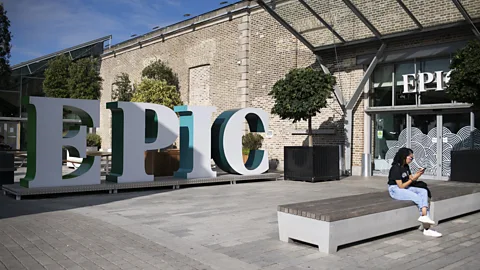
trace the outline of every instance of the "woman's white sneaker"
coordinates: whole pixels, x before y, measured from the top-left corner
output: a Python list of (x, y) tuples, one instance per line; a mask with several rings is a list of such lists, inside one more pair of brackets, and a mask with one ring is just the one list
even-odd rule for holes
[(425, 236), (436, 237), (441, 237), (442, 235), (442, 234), (438, 232), (431, 229), (426, 230), (426, 228), (423, 232), (423, 233)]
[(418, 221), (422, 223), (425, 223), (433, 225), (436, 223), (431, 219), (429, 218), (431, 217), (425, 216), (420, 216), (418, 219)]

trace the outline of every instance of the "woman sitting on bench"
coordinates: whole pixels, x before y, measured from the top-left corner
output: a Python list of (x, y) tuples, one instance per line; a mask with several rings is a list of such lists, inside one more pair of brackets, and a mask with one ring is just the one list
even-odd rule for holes
[(421, 213), (420, 217), (417, 220), (423, 224), (423, 234), (427, 236), (438, 237), (442, 236), (442, 234), (430, 229), (430, 225), (434, 225), (436, 223), (428, 216), (429, 198), (427, 189), (412, 186), (412, 183), (418, 180), (425, 170), (425, 168), (422, 168), (412, 176), (409, 165), (414, 159), (413, 152), (410, 148), (401, 148), (395, 156), (388, 177), (388, 190), (391, 197), (397, 200), (406, 200), (413, 201), (418, 206)]

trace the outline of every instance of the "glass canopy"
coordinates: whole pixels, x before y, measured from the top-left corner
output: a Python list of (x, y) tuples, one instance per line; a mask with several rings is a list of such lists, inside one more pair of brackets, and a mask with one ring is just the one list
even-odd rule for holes
[(476, 35), (480, 35), (472, 23), (480, 18), (480, 0), (441, 0), (429, 1), (407, 0), (275, 0), (256, 0), (263, 8), (308, 47), (312, 50), (319, 50), (341, 44), (345, 45), (375, 40), (381, 40), (391, 37), (432, 30), (450, 25), (470, 24)]

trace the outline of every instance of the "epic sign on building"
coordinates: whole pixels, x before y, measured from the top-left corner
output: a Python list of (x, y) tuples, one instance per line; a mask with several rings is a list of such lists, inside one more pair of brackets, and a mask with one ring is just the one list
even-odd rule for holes
[[(112, 111), (112, 169), (106, 180), (120, 183), (154, 181), (154, 176), (145, 174), (144, 151), (167, 148), (180, 136), (180, 167), (173, 177), (186, 179), (195, 178), (215, 178), (217, 173), (210, 168), (212, 157), (220, 169), (232, 174), (251, 175), (260, 174), (268, 171), (268, 152), (261, 150), (251, 151), (247, 162), (243, 164), (242, 153), (242, 139), (244, 122), (246, 119), (252, 132), (265, 132), (268, 128), (268, 114), (260, 109), (248, 108), (225, 111), (210, 125), (212, 114), (216, 111), (216, 107), (200, 106), (177, 106), (173, 110), (161, 105), (145, 103), (121, 102), (109, 102), (106, 107)], [(86, 140), (87, 128), (98, 128), (100, 119), (100, 102), (95, 100), (86, 100), (28, 97), (25, 102), (28, 113), (28, 162), (26, 175), (20, 182), (23, 187), (49, 187), (100, 184), (100, 157), (86, 156)], [(70, 174), (62, 175), (62, 147), (66, 147), (72, 155), (82, 157), (83, 161), (79, 168)], [(62, 134), (63, 126), (63, 108), (70, 110), (79, 116), (81, 120), (80, 127), (72, 129), (65, 135)]]
[[(451, 71), (446, 73), (443, 71), (437, 71), (433, 73), (427, 72), (420, 72), (416, 74), (407, 74), (403, 75), (403, 85), (404, 89), (403, 93), (408, 93), (425, 92), (428, 90), (442, 91), (445, 89), (445, 85), (449, 83), (450, 75)], [(426, 86), (431, 85), (435, 87), (428, 87)]]

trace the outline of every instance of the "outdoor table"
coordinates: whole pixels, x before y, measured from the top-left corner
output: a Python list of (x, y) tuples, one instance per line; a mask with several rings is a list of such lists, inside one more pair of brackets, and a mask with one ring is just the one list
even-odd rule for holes
[(107, 174), (109, 171), (110, 161), (110, 157), (112, 154), (111, 152), (103, 151), (87, 151), (87, 156), (95, 156), (106, 157), (106, 165), (105, 170)]

